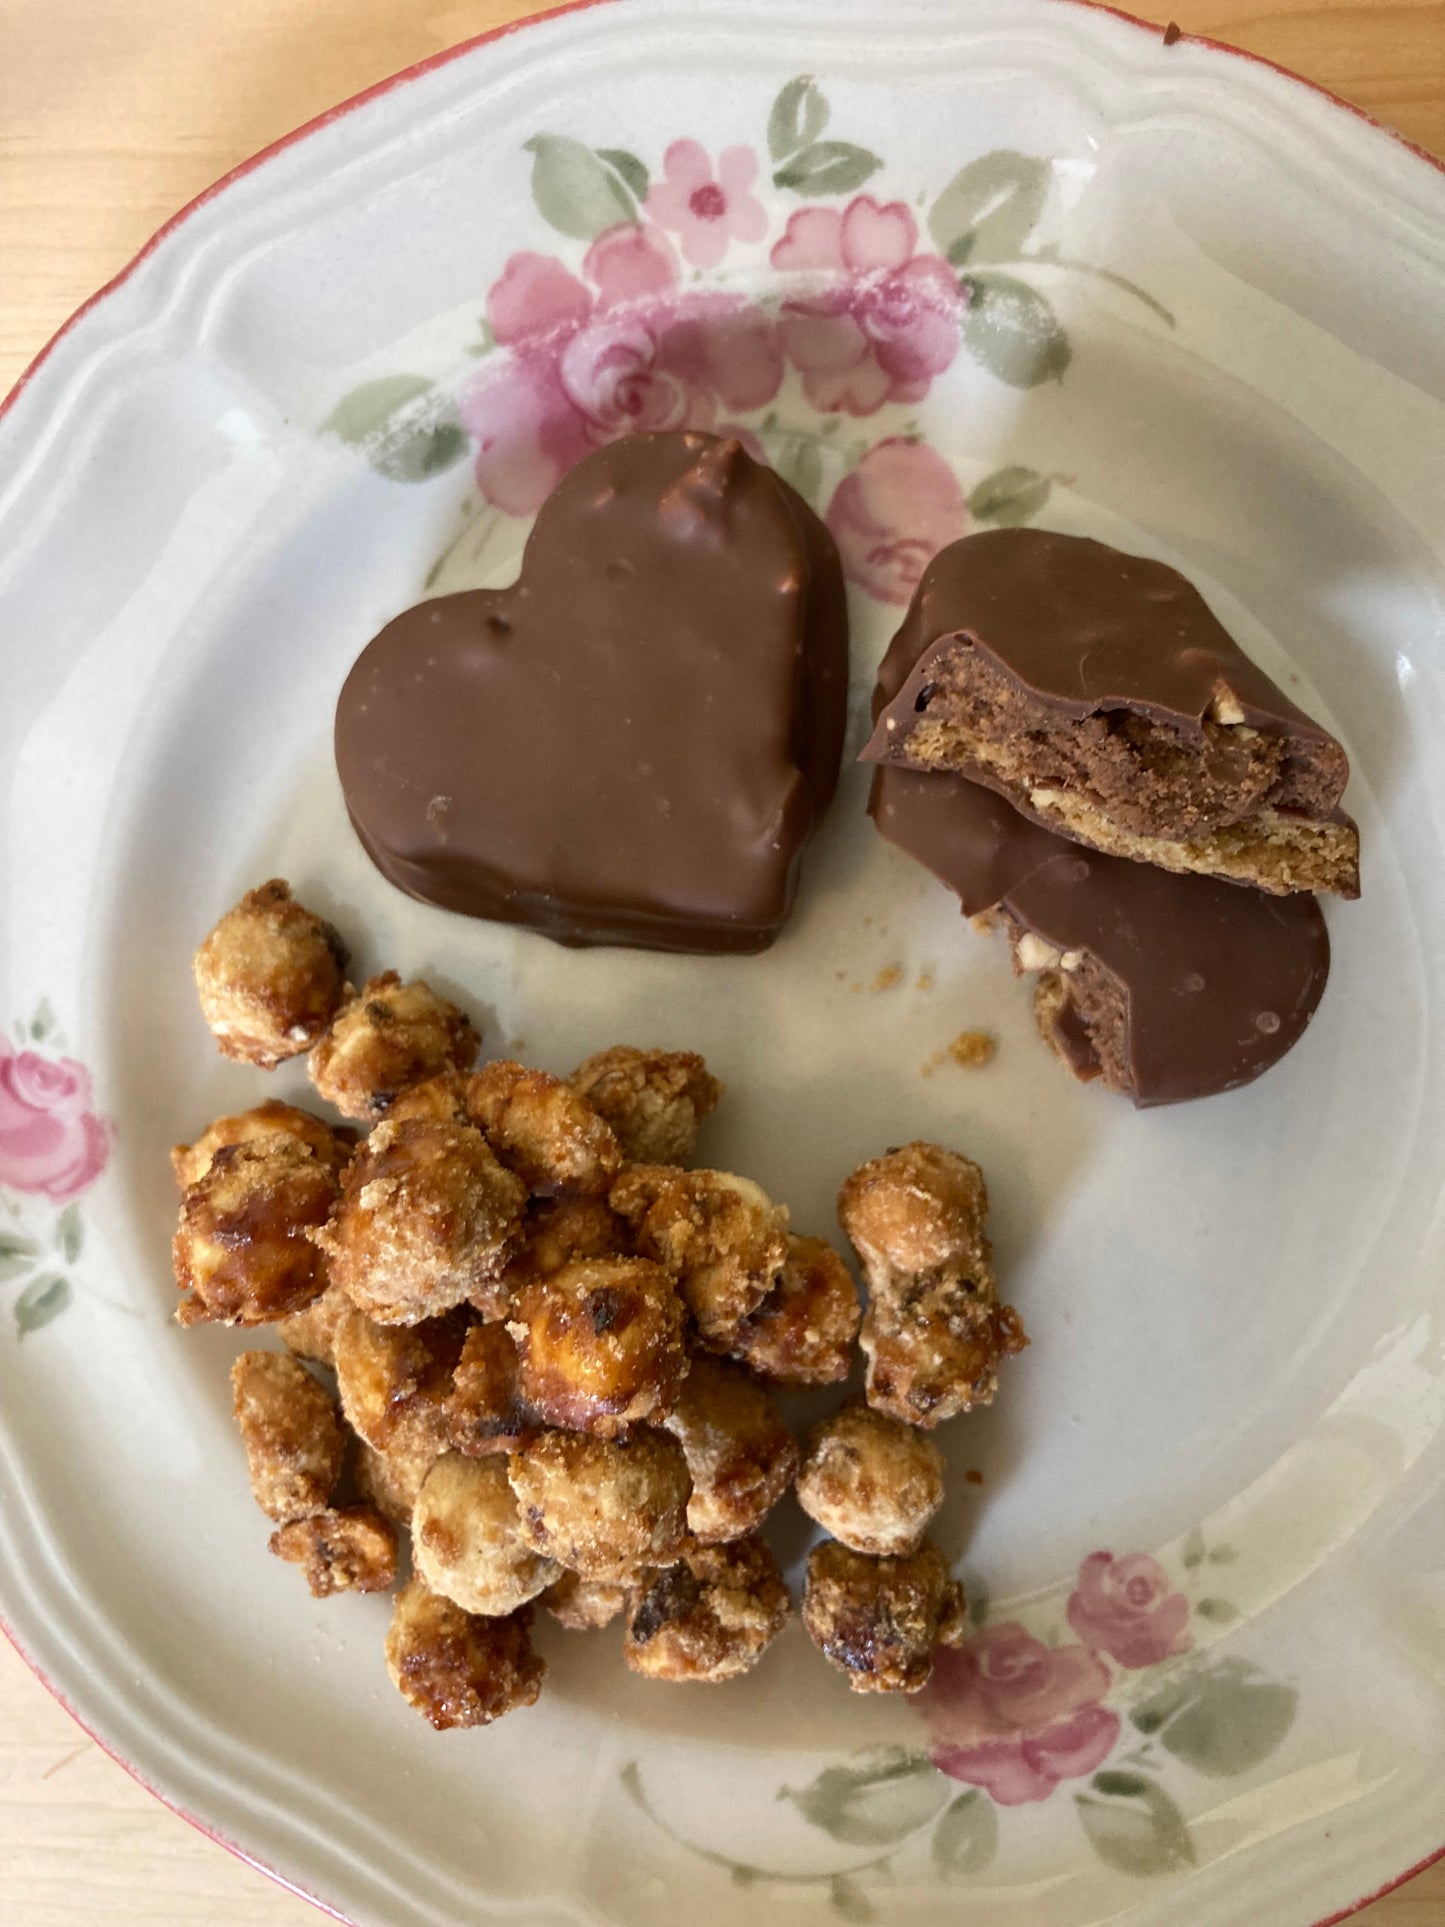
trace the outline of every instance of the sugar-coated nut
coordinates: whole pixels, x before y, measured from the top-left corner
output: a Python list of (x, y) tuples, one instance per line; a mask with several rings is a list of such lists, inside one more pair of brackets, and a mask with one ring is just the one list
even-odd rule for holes
[(173, 1169), (182, 1192), (206, 1174), (216, 1153), (224, 1145), (251, 1142), (275, 1134), (291, 1136), (339, 1173), (354, 1149), (354, 1132), (337, 1133), (321, 1119), (304, 1110), (273, 1098), (247, 1111), (216, 1118), (192, 1144), (175, 1146), (171, 1153)]
[(410, 1119), (462, 1123), (468, 1122), (466, 1103), (466, 1077), (458, 1070), (449, 1068), (403, 1090), (390, 1104), (386, 1113), (387, 1122), (395, 1123)]
[(438, 1456), (437, 1450), (423, 1445), (385, 1453), (379, 1452), (363, 1440), (357, 1439), (355, 1473), (357, 1488), (362, 1497), (394, 1526), (409, 1530), (415, 1502), (427, 1472)]
[(341, 1474), (346, 1439), (326, 1390), (297, 1360), (285, 1353), (257, 1351), (242, 1354), (232, 1366), (233, 1410), (247, 1456), (252, 1490), (259, 1506), (272, 1519), (283, 1524), (321, 1511), (326, 1506)]
[(519, 1237), (526, 1194), (521, 1182), (498, 1162), (482, 1135), (470, 1126), (422, 1117), (379, 1125), (348, 1167), (337, 1212), (316, 1240), (329, 1259), (331, 1275), (358, 1308), (378, 1322), (408, 1324), (443, 1313), (479, 1292), (503, 1271)]
[(273, 1329), (293, 1355), (331, 1366), (335, 1365), (335, 1335), (340, 1322), (355, 1312), (351, 1301), (339, 1287), (332, 1284), (302, 1310), (277, 1320)]
[(328, 1510), (290, 1522), (271, 1535), (270, 1551), (284, 1561), (302, 1566), (311, 1595), (320, 1599), (343, 1591), (390, 1591), (396, 1578), (397, 1533), (387, 1519), (369, 1505)]
[(673, 1052), (618, 1046), (595, 1053), (574, 1070), (569, 1082), (611, 1126), (629, 1163), (687, 1165), (694, 1153), (700, 1121), (717, 1105), (723, 1086), (709, 1073), (702, 1057), (693, 1052)]
[(929, 1427), (991, 1401), (997, 1389), (998, 1367), (1004, 1358), (1023, 1349), (1029, 1342), (1016, 1312), (991, 1294), (982, 1295), (946, 1277), (893, 1288), (874, 1294), (863, 1319), (859, 1343), (866, 1360), (865, 1391), (868, 1405), (909, 1425)]
[(786, 1623), (792, 1604), (770, 1549), (763, 1539), (753, 1536), (710, 1547), (689, 1543), (674, 1563), (642, 1574), (634, 1591), (624, 1643), (624, 1657), (630, 1669), (647, 1677), (675, 1682), (720, 1683), (750, 1670)]
[(613, 1441), (562, 1431), (548, 1432), (509, 1457), (508, 1474), (520, 1505), (522, 1534), (537, 1551), (587, 1578), (614, 1578), (641, 1565), (670, 1561), (684, 1540), (690, 1482), (683, 1453), (670, 1436), (640, 1427), (625, 1439)]
[(699, 1355), (694, 1360), (664, 1426), (682, 1447), (693, 1487), (686, 1514), (690, 1534), (701, 1543), (732, 1541), (753, 1532), (788, 1488), (798, 1464), (797, 1443), (774, 1409), (763, 1387), (739, 1366)]
[(209, 933), (196, 954), (193, 969), (203, 1014), (223, 1055), (267, 1069), (310, 1048), (325, 1030), (343, 999), (345, 950), (335, 929), (294, 901), (285, 880), (274, 879), (249, 892)]
[(670, 1277), (659, 1265), (639, 1258), (604, 1258), (576, 1261), (516, 1289), (509, 1329), (520, 1353), (520, 1384), (523, 1401), (547, 1423), (610, 1438), (643, 1420), (661, 1417), (670, 1409), (687, 1368), (682, 1305)]
[(622, 1153), (612, 1129), (568, 1083), (544, 1072), (529, 1069), (512, 1060), (496, 1060), (475, 1073), (467, 1087), (467, 1109), (504, 1163), (518, 1174), (531, 1192), (544, 1196), (604, 1191), (622, 1163)]
[(514, 1286), (531, 1279), (548, 1276), (575, 1260), (630, 1255), (627, 1227), (601, 1196), (571, 1195), (550, 1199), (533, 1199), (524, 1222), (520, 1244), (505, 1277)]
[(536, 1702), (546, 1670), (544, 1661), (533, 1650), (530, 1637), (531, 1609), (527, 1606), (503, 1618), (472, 1616), (450, 1601), (432, 1592), (420, 1578), (414, 1578), (398, 1593), (385, 1648), (388, 1673), (404, 1698), (439, 1730), (487, 1725), (508, 1712)]
[(539, 1595), (559, 1574), (559, 1568), (521, 1540), (518, 1504), (508, 1480), (505, 1461), (498, 1457), (477, 1459), (450, 1452), (432, 1464), (418, 1494), (412, 1520), (413, 1553), (417, 1570), (433, 1591), (448, 1597), (467, 1612), (489, 1616), (506, 1615)]
[(623, 1171), (609, 1192), (610, 1204), (632, 1227), (638, 1251), (667, 1267), (706, 1344), (725, 1350), (731, 1334), (779, 1282), (787, 1256), (787, 1216), (755, 1183), (730, 1173), (707, 1170), (686, 1171), (666, 1166), (632, 1165)]
[(301, 1310), (321, 1294), (327, 1282), (320, 1255), (307, 1234), (324, 1223), (338, 1192), (334, 1171), (294, 1137), (280, 1133), (218, 1148), (204, 1174), (184, 1192), (173, 1247), (174, 1274), (183, 1296), (176, 1315), (183, 1326), (206, 1321), (246, 1325), (262, 1324)]
[(449, 1439), (453, 1449), (474, 1457), (512, 1450), (542, 1429), (542, 1420), (523, 1400), (520, 1379), (520, 1358), (515, 1340), (502, 1323), (475, 1324), (467, 1333), (455, 1371), (448, 1406)]
[(860, 1404), (849, 1404), (816, 1426), (806, 1442), (796, 1485), (801, 1508), (837, 1540), (856, 1551), (879, 1556), (905, 1555), (915, 1549), (944, 1498), (944, 1464), (938, 1447), (913, 1427)]
[(426, 1466), (448, 1448), (450, 1440), (450, 1403), (455, 1369), (461, 1355), (466, 1329), (465, 1315), (459, 1314), (409, 1327), (383, 1327), (353, 1309), (336, 1327), (334, 1350), (338, 1389), (344, 1416), (355, 1433), (377, 1452)]
[(567, 1630), (582, 1631), (599, 1629), (609, 1624), (625, 1610), (629, 1599), (630, 1577), (614, 1580), (583, 1579), (578, 1573), (564, 1571), (540, 1597), (539, 1603)]
[(361, 991), (345, 1003), (309, 1054), (309, 1074), (318, 1093), (346, 1116), (367, 1125), (379, 1121), (402, 1091), (448, 1071), (466, 1071), (474, 1060), (479, 1040), (467, 1016), (422, 980), (403, 984), (395, 971), (369, 979)]
[(840, 1382), (849, 1374), (862, 1311), (853, 1277), (840, 1254), (823, 1239), (790, 1235), (782, 1277), (752, 1313), (726, 1334), (726, 1350), (764, 1379), (781, 1384), (807, 1385)]
[(808, 1559), (802, 1618), (810, 1637), (832, 1664), (845, 1674), (852, 1689), (859, 1692), (915, 1692), (925, 1685), (932, 1670), (934, 1648), (940, 1643), (957, 1644), (966, 1632), (962, 1586), (952, 1580), (938, 1547), (926, 1540), (913, 1552), (902, 1557), (874, 1558), (829, 1539), (814, 1548)]
[(858, 1167), (841, 1187), (838, 1205), (840, 1222), (859, 1255), (870, 1289), (876, 1291), (898, 1274), (909, 1276), (946, 1272), (955, 1278), (989, 1276), (989, 1249), (984, 1227), (988, 1198), (982, 1172), (971, 1160), (933, 1144), (917, 1140)]

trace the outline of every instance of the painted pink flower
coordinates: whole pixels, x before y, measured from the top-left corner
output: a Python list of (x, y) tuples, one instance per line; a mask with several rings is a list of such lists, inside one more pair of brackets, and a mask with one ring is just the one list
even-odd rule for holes
[(1014, 1806), (1046, 1799), (1061, 1781), (1089, 1774), (1107, 1758), (1119, 1734), (1119, 1716), (1101, 1704), (1110, 1682), (1106, 1666), (1082, 1645), (1048, 1648), (1014, 1621), (985, 1628), (958, 1650), (939, 1649), (928, 1685), (912, 1697), (931, 1730), (930, 1756), (941, 1772), (984, 1789), (1001, 1805)]
[(751, 191), (758, 172), (757, 157), (747, 146), (731, 146), (720, 151), (715, 169), (702, 145), (692, 139), (674, 140), (663, 156), (663, 179), (650, 188), (644, 210), (659, 226), (678, 235), (682, 255), (694, 268), (712, 269), (722, 261), (730, 241), (759, 242), (767, 231), (767, 213)]
[(835, 490), (825, 518), (838, 546), (846, 577), (882, 603), (907, 605), (928, 563), (939, 550), (966, 533), (969, 520), (965, 499), (951, 466), (924, 443), (889, 437), (870, 450)]
[(740, 295), (702, 291), (678, 293), (678, 258), (666, 238), (653, 227), (626, 224), (601, 235), (587, 252), (580, 279), (551, 256), (514, 254), (488, 295), (487, 312), (495, 339), (512, 353), (484, 370), (460, 400), (462, 421), (477, 443), (476, 478), (484, 497), (510, 514), (533, 514), (564, 474), (593, 447), (627, 433), (679, 427), (713, 428), (720, 412), (747, 413), (771, 401), (782, 382), (783, 364), (774, 326), (760, 309)]
[(866, 416), (888, 402), (916, 402), (926, 395), (933, 379), (950, 365), (960, 348), (959, 319), (965, 301), (955, 273), (940, 255), (916, 251), (919, 232), (912, 212), (901, 202), (881, 204), (861, 194), (843, 210), (816, 205), (796, 211), (769, 256), (775, 269), (807, 277), (809, 285), (784, 303), (780, 325), (785, 352), (800, 372), (807, 397), (818, 409)]
[(1077, 1584), (1066, 1605), (1069, 1624), (1091, 1652), (1104, 1653), (1126, 1668), (1139, 1669), (1192, 1649), (1193, 1641), (1187, 1627), (1190, 1603), (1183, 1593), (1173, 1589), (1166, 1573), (1154, 1558), (1142, 1553), (1119, 1558), (1100, 1550), (1086, 1557), (1079, 1568)]
[(0, 1040), (0, 1185), (64, 1201), (78, 1195), (98, 1176), (108, 1159), (109, 1135), (105, 1124), (93, 1113), (90, 1077), (84, 1067), (73, 1059), (50, 1060), (32, 1051), (14, 1052)]

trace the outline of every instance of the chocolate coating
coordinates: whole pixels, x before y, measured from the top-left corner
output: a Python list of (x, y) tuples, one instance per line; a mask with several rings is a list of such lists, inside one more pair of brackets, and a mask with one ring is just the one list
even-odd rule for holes
[[(1322, 996), (1329, 970), (1329, 937), (1317, 901), (1307, 893), (1278, 897), (1201, 876), (1187, 876), (1088, 850), (1028, 820), (994, 792), (962, 777), (883, 766), (876, 771), (868, 808), (879, 831), (957, 893), (966, 916), (997, 912), (1060, 952), (1082, 951), (1095, 960), (1121, 988), (1129, 1094), (1140, 1107), (1183, 1101), (1237, 1088), (1262, 1074), (1298, 1041)], [(1070, 1006), (1054, 1029), (1055, 1040), (1079, 1076), (1094, 1075), (1098, 1068), (1087, 1032)], [(900, 633), (881, 666), (874, 702), (875, 718), (908, 682), (911, 663)]]
[[(1196, 839), (1273, 810), (1306, 822), (1335, 824), (1346, 833), (1336, 868), (1317, 880), (1358, 895), (1355, 827), (1337, 806), (1348, 777), (1348, 759), (1336, 739), (1305, 715), (1235, 643), (1193, 586), (1173, 568), (1083, 538), (1022, 527), (986, 532), (953, 543), (933, 558), (888, 656), (907, 663), (863, 753), (863, 760), (948, 771), (985, 783), (1044, 826), (1090, 844), (1095, 837), (1037, 805), (1050, 790), (1081, 788), (1107, 822), (1146, 838)], [(1279, 888), (1278, 879), (1221, 869), (1236, 879)], [(1111, 844), (1101, 825), (1098, 846), (1132, 856), (1142, 852)], [(1213, 870), (1207, 859), (1183, 867)]]
[(336, 712), (335, 758), (354, 828), (381, 872), (415, 897), (472, 915), (523, 924), (567, 945), (615, 943), (675, 951), (748, 952), (766, 948), (783, 924), (796, 888), (801, 850), (833, 798), (841, 755), (847, 688), (847, 616), (841, 572), (832, 538), (802, 498), (734, 441), (683, 432), (637, 436), (599, 449), (570, 472), (541, 509), (513, 588), (449, 595), (405, 611), (366, 647), (343, 687)]
[[(993, 792), (963, 778), (886, 768), (878, 770), (869, 807), (879, 830), (958, 893), (965, 915), (999, 911), (1061, 952), (1086, 951), (1123, 987), (1131, 1096), (1140, 1107), (1177, 1102), (1230, 1090), (1258, 1077), (1297, 1043), (1318, 1003), (1328, 976), (1330, 943), (1317, 900), (1305, 893), (1278, 898), (1205, 877), (1187, 877), (1088, 850), (1033, 824)], [(1059, 1039), (1080, 1075), (1096, 1070), (1087, 1037), (1067, 1012)]]
[[(947, 546), (931, 563), (899, 636), (893, 645), (914, 664), (887, 713), (916, 717), (913, 701), (937, 656), (964, 638), (987, 653), (1051, 707), (1076, 721), (1101, 708), (1127, 706), (1175, 724), (1200, 724), (1222, 685), (1235, 695), (1249, 727), (1283, 732), (1304, 745), (1332, 744), (1334, 739), (1299, 709), (1235, 643), (1188, 579), (1163, 563), (1123, 553), (1095, 540), (1034, 528), (1008, 528), (975, 534)], [(876, 729), (864, 757), (874, 761), (881, 734)]]

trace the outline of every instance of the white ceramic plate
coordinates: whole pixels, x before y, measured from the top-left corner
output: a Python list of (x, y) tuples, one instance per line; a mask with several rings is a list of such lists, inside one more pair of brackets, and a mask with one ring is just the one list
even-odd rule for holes
[[(404, 1927), (505, 1914), (535, 1922), (881, 1921), (1295, 1923), (1335, 1914), (1434, 1852), (1445, 1835), (1445, 1390), (1440, 1185), (1445, 1126), (1442, 882), (1445, 182), (1426, 161), (1334, 102), (1259, 65), (1075, 4), (632, 0), (560, 16), (437, 61), (305, 132), (192, 208), (40, 361), (0, 423), (0, 848), (0, 1418), (0, 1598), (17, 1642), (77, 1713), (164, 1797), (283, 1878), (358, 1921)], [(362, 966), (424, 971), (551, 1068), (625, 1037), (703, 1048), (731, 1089), (706, 1149), (829, 1230), (834, 1187), (858, 1159), (914, 1134), (957, 1142), (989, 1173), (1001, 1274), (1035, 1338), (992, 1411), (948, 1430), (952, 1493), (939, 1535), (971, 1580), (980, 1629), (935, 1712), (851, 1698), (794, 1627), (749, 1679), (722, 1692), (652, 1687), (625, 1674), (610, 1636), (541, 1635), (553, 1672), (540, 1707), (486, 1732), (436, 1737), (384, 1680), (384, 1600), (312, 1601), (265, 1547), (228, 1421), (229, 1334), (173, 1326), (167, 1145), (262, 1085), (210, 1050), (187, 977), (197, 937), (244, 886), (278, 872), (347, 931)], [(1025, 994), (940, 888), (873, 837), (854, 769), (814, 853), (789, 931), (758, 960), (578, 953), (411, 904), (380, 881), (349, 835), (328, 752), (333, 694), (364, 640), (424, 586), (508, 579), (537, 492), (581, 449), (631, 422), (740, 422), (831, 517), (855, 581), (855, 730), (877, 655), (929, 547), (1003, 515), (1099, 534), (1185, 567), (1260, 660), (1345, 738), (1366, 851), (1364, 902), (1330, 906), (1334, 981), (1299, 1049), (1251, 1090), (1156, 1114), (1070, 1083), (1033, 1035)], [(806, 255), (843, 320), (778, 312)], [(957, 1030), (984, 1025), (1001, 1043), (987, 1071), (939, 1060)], [(776, 1531), (787, 1558), (805, 1544), (795, 1512)]]

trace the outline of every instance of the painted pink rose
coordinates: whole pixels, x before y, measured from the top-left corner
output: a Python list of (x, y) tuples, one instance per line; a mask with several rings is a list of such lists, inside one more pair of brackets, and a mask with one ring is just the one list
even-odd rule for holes
[(929, 1683), (912, 1700), (931, 1728), (930, 1757), (941, 1772), (985, 1789), (999, 1805), (1014, 1806), (1046, 1799), (1061, 1781), (1089, 1774), (1107, 1758), (1119, 1735), (1120, 1717), (1101, 1703), (1111, 1681), (1105, 1665), (1082, 1645), (1048, 1648), (1014, 1621), (985, 1628), (958, 1650), (939, 1649)]
[(969, 518), (965, 499), (951, 466), (924, 443), (889, 437), (871, 449), (835, 490), (825, 518), (838, 546), (846, 577), (882, 603), (907, 605), (929, 561), (940, 549), (967, 533)]
[(960, 349), (959, 319), (965, 302), (956, 274), (939, 254), (917, 251), (918, 229), (912, 212), (901, 202), (883, 204), (861, 194), (843, 210), (816, 205), (796, 211), (769, 256), (775, 269), (808, 277), (809, 286), (784, 303), (780, 326), (785, 353), (800, 372), (807, 398), (821, 410), (867, 415), (889, 402), (915, 402), (926, 396), (933, 378), (949, 366)]
[(487, 312), (495, 339), (512, 353), (483, 371), (461, 398), (461, 418), (477, 445), (475, 476), (483, 496), (509, 514), (533, 514), (569, 469), (591, 449), (627, 433), (683, 427), (713, 429), (721, 411), (744, 414), (769, 402), (781, 386), (783, 362), (774, 326), (756, 305), (735, 294), (678, 291), (678, 258), (664, 235), (648, 225), (626, 224), (599, 236), (586, 254), (580, 280), (554, 258), (527, 253), (512, 256), (488, 295)]
[(1142, 1553), (1119, 1558), (1100, 1550), (1086, 1557), (1080, 1566), (1076, 1586), (1066, 1606), (1069, 1625), (1091, 1651), (1106, 1654), (1127, 1669), (1140, 1669), (1192, 1649), (1193, 1641), (1188, 1629), (1189, 1601), (1183, 1593), (1173, 1589), (1166, 1573), (1154, 1558)]
[(644, 210), (658, 226), (676, 234), (683, 257), (695, 268), (712, 269), (722, 261), (730, 241), (759, 242), (767, 232), (766, 211), (751, 191), (758, 175), (756, 154), (747, 146), (731, 146), (720, 151), (715, 168), (703, 147), (692, 139), (675, 140), (664, 153), (662, 180), (650, 187)]
[(83, 1065), (69, 1058), (50, 1060), (33, 1051), (14, 1052), (0, 1040), (0, 1185), (62, 1201), (75, 1197), (98, 1176), (108, 1159), (109, 1135), (105, 1124), (93, 1113), (91, 1081)]

